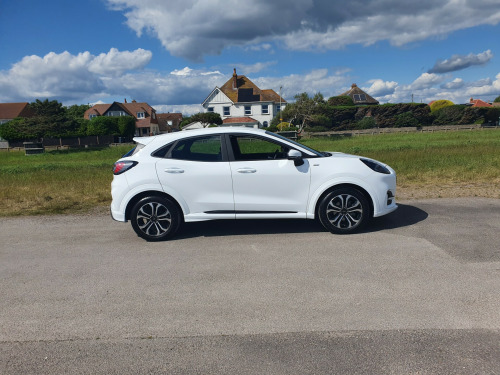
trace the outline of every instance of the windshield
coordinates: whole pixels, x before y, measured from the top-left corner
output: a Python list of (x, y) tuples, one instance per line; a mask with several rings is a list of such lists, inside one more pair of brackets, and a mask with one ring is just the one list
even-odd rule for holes
[(309, 147), (297, 142), (278, 134), (267, 131), (265, 133), (276, 137), (291, 143), (312, 153), (316, 156), (318, 157), (322, 157), (329, 156), (325, 154), (327, 153), (323, 153), (319, 151), (313, 149)]

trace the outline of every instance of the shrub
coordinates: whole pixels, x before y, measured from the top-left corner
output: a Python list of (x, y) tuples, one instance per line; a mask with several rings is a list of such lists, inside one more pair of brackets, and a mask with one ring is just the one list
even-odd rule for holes
[(465, 105), (452, 105), (454, 106), (449, 106), (439, 109), (432, 113), (433, 119), (433, 125), (441, 125), (458, 124), (462, 124), (462, 118), (464, 114), (466, 107)]
[(411, 111), (410, 111), (397, 115), (396, 118), (395, 127), (415, 127), (419, 126), (419, 121), (416, 119)]
[(98, 116), (89, 121), (87, 128), (87, 135), (91, 136), (108, 135), (119, 135), (118, 125), (118, 121), (119, 117)]
[(430, 108), (431, 112), (434, 112), (440, 109), (445, 107), (454, 105), (454, 103), (448, 100), (438, 100), (431, 103)]
[(355, 124), (355, 128), (358, 129), (369, 129), (374, 128), (377, 126), (376, 121), (373, 117), (364, 117), (364, 118), (360, 120)]
[(135, 130), (135, 118), (131, 116), (124, 116), (118, 118), (117, 124), (119, 135), (126, 137), (130, 137), (134, 136)]

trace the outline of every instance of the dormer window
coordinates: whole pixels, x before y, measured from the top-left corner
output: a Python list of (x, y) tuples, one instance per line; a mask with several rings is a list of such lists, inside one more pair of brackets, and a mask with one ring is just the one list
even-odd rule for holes
[(137, 112), (137, 117), (138, 119), (145, 118), (145, 112)]
[(89, 117), (89, 119), (93, 119), (94, 118), (98, 116), (94, 114), (90, 114)]

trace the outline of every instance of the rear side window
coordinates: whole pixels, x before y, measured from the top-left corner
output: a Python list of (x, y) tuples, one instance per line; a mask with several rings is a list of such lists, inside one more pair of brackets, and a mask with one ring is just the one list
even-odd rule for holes
[(138, 143), (135, 147), (121, 157), (129, 157), (134, 155), (140, 151), (145, 145)]
[(197, 137), (179, 140), (168, 151), (165, 156), (167, 158), (182, 160), (208, 162), (213, 162), (222, 161), (221, 135), (217, 135), (211, 136)]

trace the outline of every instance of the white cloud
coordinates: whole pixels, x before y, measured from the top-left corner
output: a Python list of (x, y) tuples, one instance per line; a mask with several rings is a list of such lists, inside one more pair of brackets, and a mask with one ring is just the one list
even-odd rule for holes
[(270, 66), (277, 64), (277, 61), (271, 61), (269, 62), (259, 62), (251, 65), (239, 64), (235, 64), (238, 74), (248, 75), (249, 74), (257, 73), (269, 67)]
[(488, 50), (478, 54), (471, 53), (467, 55), (454, 55), (450, 58), (445, 60), (438, 60), (432, 69), (429, 70), (429, 73), (444, 73), (456, 71), (468, 68), (468, 67), (487, 64), (493, 57), (491, 50)]
[(445, 77), (432, 73), (424, 73), (414, 81), (408, 88), (412, 90), (419, 90), (428, 89), (442, 82), (445, 78)]
[(64, 98), (68, 100), (80, 100), (84, 98), (93, 99), (98, 95), (105, 93), (105, 84), (100, 76), (114, 77), (127, 71), (144, 67), (151, 58), (151, 52), (140, 49), (133, 51), (127, 51), (121, 52), (113, 48), (107, 53), (94, 56), (87, 51), (74, 56), (68, 52), (58, 54), (51, 52), (43, 57), (33, 55), (24, 57), (21, 61), (14, 64), (9, 71), (0, 71), (0, 101), (31, 100), (38, 98)]
[(367, 88), (363, 88), (366, 92), (372, 96), (377, 97), (382, 97), (393, 94), (398, 85), (398, 83), (394, 81), (384, 81), (380, 79), (374, 79), (367, 82), (372, 84)]
[(131, 70), (142, 69), (149, 63), (152, 57), (152, 52), (140, 48), (134, 51), (125, 51), (121, 52), (115, 48), (111, 48), (108, 53), (102, 53), (91, 60), (88, 66), (88, 71), (99, 74), (119, 76), (125, 72)]
[(190, 67), (186, 67), (180, 70), (177, 70), (177, 69), (171, 72), (170, 74), (178, 76), (186, 76), (190, 75), (190, 74), (193, 69), (189, 68)]
[(430, 38), (443, 37), (455, 31), (488, 24), (493, 25), (500, 23), (500, 2), (488, 0), (467, 1), (463, 0), (423, 0), (411, 3), (398, 0), (345, 1), (337, 0), (255, 0), (251, 2), (240, 0), (171, 0), (167, 2), (160, 0), (106, 0), (112, 9), (124, 12), (127, 19), (127, 25), (139, 35), (146, 32), (159, 39), (164, 47), (174, 55), (200, 62), (205, 54), (219, 54), (225, 47), (240, 46), (250, 49), (272, 51), (271, 42), (282, 42), (291, 50), (313, 50), (338, 49), (350, 44), (368, 45), (384, 40), (398, 46)]

